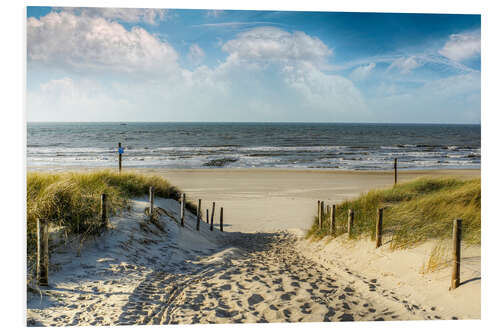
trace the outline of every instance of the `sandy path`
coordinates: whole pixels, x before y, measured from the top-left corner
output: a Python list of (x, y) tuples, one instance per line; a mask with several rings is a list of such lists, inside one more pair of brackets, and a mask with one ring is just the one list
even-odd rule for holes
[[(146, 279), (135, 291), (127, 307), (134, 309), (140, 306), (141, 311), (129, 312), (124, 323), (161, 324), (225, 323), (354, 321), (367, 320), (401, 320), (433, 318), (431, 307), (424, 308), (401, 299), (393, 292), (386, 290), (379, 290), (377, 280), (367, 280), (346, 270), (346, 274), (352, 274), (349, 278), (330, 273), (322, 266), (308, 260), (295, 251), (295, 237), (285, 233), (278, 234), (259, 234), (235, 236), (230, 243), (237, 246), (238, 255), (213, 262), (210, 257), (196, 263), (201, 265), (195, 270), (181, 274), (155, 273)], [(366, 287), (358, 291), (350, 280), (361, 280)]]
[[(113, 222), (114, 228), (107, 234), (87, 244), (78, 258), (71, 247), (62, 247), (51, 256), (50, 291), (41, 298), (30, 293), (28, 300), (28, 326), (171, 324), (196, 323), (227, 323), (380, 320), (403, 320), (441, 318), (451, 319), (435, 311), (430, 304), (423, 306), (401, 296), (396, 292), (382, 288), (376, 280), (371, 280), (345, 269), (329, 269), (299, 253), (296, 247), (298, 237), (287, 232), (269, 233), (222, 233), (217, 230), (210, 232), (208, 224), (202, 223), (200, 232), (195, 230), (195, 217), (189, 213), (185, 228), (181, 227), (170, 218), (162, 216), (166, 232), (161, 232), (151, 225), (144, 225), (143, 211), (147, 203), (146, 199), (133, 202), (132, 210)], [(178, 219), (178, 204), (170, 200), (157, 199), (158, 204)]]

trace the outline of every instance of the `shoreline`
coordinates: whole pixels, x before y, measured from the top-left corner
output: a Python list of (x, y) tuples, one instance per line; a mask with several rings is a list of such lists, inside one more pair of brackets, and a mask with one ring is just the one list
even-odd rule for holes
[[(300, 172), (323, 173), (327, 173), (350, 174), (354, 173), (367, 174), (389, 174), (393, 175), (394, 171), (393, 169), (376, 170), (362, 170), (326, 168), (241, 168), (232, 168), (228, 167), (212, 168), (173, 168), (151, 167), (128, 167), (124, 165), (122, 170), (126, 171), (130, 170), (135, 171), (145, 171), (149, 170), (160, 171), (207, 172), (219, 172), (230, 171), (235, 172), (258, 171), (281, 172)], [(42, 170), (55, 170), (59, 171), (88, 170), (117, 169), (117, 166), (70, 166), (48, 165), (46, 166), (26, 166), (26, 171), (28, 172)], [(481, 168), (442, 168), (436, 169), (430, 168), (414, 169), (398, 168), (398, 174), (419, 173), (450, 173), (452, 174), (466, 172), (481, 172)]]

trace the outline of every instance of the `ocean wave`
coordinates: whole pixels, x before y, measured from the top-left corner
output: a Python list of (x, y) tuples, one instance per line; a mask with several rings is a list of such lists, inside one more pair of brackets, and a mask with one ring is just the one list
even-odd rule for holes
[[(277, 146), (235, 147), (220, 146), (212, 147), (149, 147), (126, 149), (123, 158), (124, 165), (132, 167), (203, 168), (218, 167), (251, 168), (256, 167), (305, 168), (360, 169), (393, 169), (393, 159), (397, 156), (399, 168), (438, 168), (443, 165), (447, 167), (466, 168), (466, 167), (477, 168), (481, 159), (480, 149), (475, 148), (468, 150), (455, 149), (423, 150), (413, 145), (382, 146), (378, 149), (366, 149), (362, 146), (350, 146), (325, 145), (321, 146), (311, 146), (281, 147)], [(119, 157), (115, 148), (77, 147), (28, 147), (28, 166), (44, 165), (93, 166), (115, 166)]]

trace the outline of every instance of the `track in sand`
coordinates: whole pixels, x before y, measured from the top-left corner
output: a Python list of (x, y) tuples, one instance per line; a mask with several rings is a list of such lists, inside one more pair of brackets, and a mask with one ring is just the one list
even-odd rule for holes
[(146, 204), (145, 200), (135, 205), (127, 218), (134, 223), (122, 224), (119, 231), (123, 236), (112, 238), (104, 245), (86, 255), (85, 261), (67, 261), (64, 275), (54, 274), (50, 296), (39, 302), (35, 296), (28, 299), (28, 325), (33, 326), (171, 324), (222, 323), (357, 321), (440, 319), (434, 308), (412, 304), (392, 291), (381, 288), (374, 279), (370, 280), (346, 268), (337, 270), (328, 269), (308, 259), (296, 250), (297, 236), (288, 232), (266, 233), (234, 233), (206, 232), (209, 226), (203, 223), (201, 235), (218, 235), (212, 243), (192, 244), (197, 240), (193, 216), (188, 219), (186, 228), (182, 228), (171, 221), (165, 221), (166, 233), (141, 228), (137, 222), (141, 211)]

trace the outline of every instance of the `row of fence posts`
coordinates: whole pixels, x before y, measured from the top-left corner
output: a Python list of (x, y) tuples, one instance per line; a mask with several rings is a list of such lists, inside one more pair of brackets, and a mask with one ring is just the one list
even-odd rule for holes
[[(180, 224), (183, 228), (185, 225), (185, 217), (186, 195), (187, 194), (183, 193), (180, 198)], [(209, 208), (206, 209), (206, 223), (210, 225), (210, 231), (213, 231), (214, 219), (216, 202), (212, 202), (212, 211), (210, 220), (209, 218)], [(200, 222), (202, 219), (202, 199), (198, 199), (197, 214), (196, 230), (199, 231), (200, 229)], [(149, 195), (150, 197), (149, 202), (150, 200), (150, 212), (152, 212), (154, 208), (154, 188), (150, 187)], [(223, 232), (223, 206), (220, 209), (220, 231)]]
[[(452, 263), (452, 268), (451, 289), (456, 289), (460, 284), (460, 272), (461, 250), (462, 226), (462, 219), (455, 219), (453, 223), (452, 240), (453, 244), (452, 255), (453, 256)], [(375, 227), (375, 247), (378, 248), (382, 245), (383, 223), (383, 208), (377, 208), (377, 217)], [(336, 235), (336, 219), (335, 215), (336, 211), (336, 204), (326, 206), (326, 214), (329, 224), (329, 230), (331, 235)], [(349, 208), (347, 216), (347, 233), (349, 238), (351, 238), (354, 226), (354, 210)], [(325, 221), (323, 221), (323, 216), (325, 216), (325, 206), (324, 201), (318, 201), (318, 221), (319, 229), (322, 229)]]
[[(48, 286), (49, 256), (49, 225), (48, 220), (41, 218), (37, 218), (37, 250), (36, 273), (36, 279), (39, 286)], [(99, 221), (102, 227), (106, 227), (108, 222), (107, 210), (107, 194), (101, 193)], [(154, 203), (154, 187), (149, 187), (149, 205), (150, 219), (153, 219)], [(184, 226), (185, 222), (185, 213), (186, 195), (182, 193), (181, 200), (181, 226)], [(201, 203), (201, 199), (198, 200), (196, 230), (200, 231), (200, 221), (202, 218)], [(212, 213), (210, 223), (210, 231), (214, 230), (213, 226), (215, 209), (215, 201), (212, 204)], [(220, 231), (223, 232), (223, 206), (220, 209)], [(209, 210), (207, 208), (207, 218), (206, 223), (208, 223)]]

